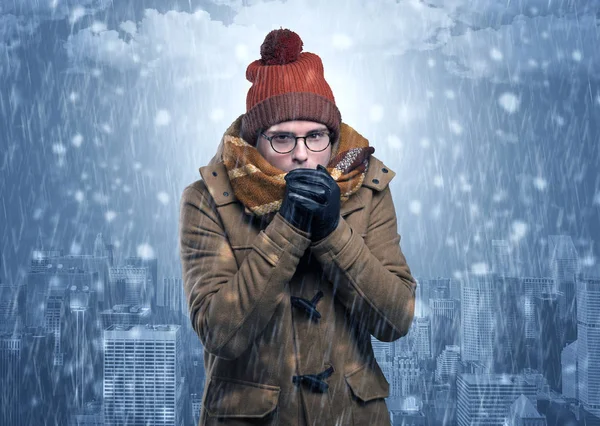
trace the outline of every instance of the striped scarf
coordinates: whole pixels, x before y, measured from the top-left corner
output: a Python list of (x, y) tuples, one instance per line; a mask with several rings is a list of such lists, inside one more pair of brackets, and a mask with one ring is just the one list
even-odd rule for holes
[[(255, 147), (249, 144), (239, 136), (237, 120), (225, 134), (222, 141), (222, 159), (228, 172), (229, 179), (235, 195), (246, 208), (246, 212), (259, 216), (272, 217), (280, 208), (285, 192), (285, 177), (287, 173), (271, 165), (258, 151)], [(344, 202), (361, 187), (366, 174), (370, 155), (374, 152), (374, 148), (369, 146), (368, 140), (345, 123), (341, 123), (339, 141), (333, 145), (331, 158), (326, 168), (340, 188), (341, 202)]]

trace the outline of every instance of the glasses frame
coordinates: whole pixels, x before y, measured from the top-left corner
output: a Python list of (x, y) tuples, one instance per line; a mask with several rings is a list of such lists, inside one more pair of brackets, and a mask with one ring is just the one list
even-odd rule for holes
[[(281, 152), (275, 149), (273, 145), (272, 140), (274, 137), (278, 136), (282, 133), (287, 133), (285, 132), (281, 132), (276, 134), (272, 136), (268, 136), (261, 132), (261, 136), (268, 140), (272, 149), (277, 153), (282, 154), (287, 154), (293, 151), (296, 147), (298, 143), (298, 139), (304, 139), (304, 143), (307, 149), (312, 152), (322, 152), (326, 150), (331, 144), (332, 138), (331, 139), (332, 132), (325, 130), (317, 130), (310, 132), (304, 136), (292, 136), (296, 139), (294, 145), (289, 151)], [(329, 140), (327, 145), (323, 149), (319, 150), (314, 150), (310, 148), (306, 142), (306, 138), (312, 134), (317, 133), (322, 133), (320, 132), (327, 134)], [(289, 135), (293, 135), (290, 132)]]

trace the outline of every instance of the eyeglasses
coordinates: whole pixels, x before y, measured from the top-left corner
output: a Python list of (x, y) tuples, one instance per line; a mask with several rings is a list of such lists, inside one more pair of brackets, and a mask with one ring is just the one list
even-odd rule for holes
[(269, 141), (272, 148), (275, 152), (283, 154), (291, 152), (295, 149), (298, 139), (303, 139), (308, 150), (315, 152), (322, 152), (330, 145), (330, 132), (326, 131), (314, 131), (305, 136), (296, 136), (291, 133), (278, 133), (272, 136), (267, 136), (263, 133), (260, 134)]

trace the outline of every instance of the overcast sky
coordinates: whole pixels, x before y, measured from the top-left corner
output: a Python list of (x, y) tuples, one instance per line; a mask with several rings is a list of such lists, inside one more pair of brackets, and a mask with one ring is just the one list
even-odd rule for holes
[(199, 178), (198, 169), (211, 158), (224, 131), (244, 110), (249, 82), (245, 80), (245, 67), (259, 56), (260, 45), (269, 31), (281, 27), (296, 31), (304, 41), (304, 50), (320, 55), (343, 120), (368, 139), (378, 157), (397, 173), (392, 186), (403, 250), (416, 277), (453, 276), (490, 269), (491, 239), (508, 239), (527, 275), (547, 275), (547, 235), (564, 234), (572, 236), (583, 266), (596, 264), (600, 231), (599, 127), (600, 107), (598, 18), (600, 1), (507, 0), (254, 1), (89, 1), (31, 0), (0, 5), (0, 228), (3, 280), (17, 283), (22, 279), (37, 240), (76, 255), (90, 253), (97, 233), (109, 234), (120, 256), (158, 256), (160, 277), (180, 274), (177, 241), (178, 202), (184, 186)]

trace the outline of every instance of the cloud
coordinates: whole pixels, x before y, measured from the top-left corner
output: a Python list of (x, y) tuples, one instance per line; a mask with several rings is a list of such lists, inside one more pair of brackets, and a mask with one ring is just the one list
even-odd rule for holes
[(19, 0), (17, 1), (7, 1), (0, 5), (0, 14), (12, 14), (31, 18), (34, 17), (41, 19), (56, 20), (60, 20), (71, 15), (75, 11), (84, 9), (85, 14), (91, 14), (104, 9), (111, 5), (113, 0), (78, 0), (74, 6), (72, 2), (68, 2), (57, 0)]
[(0, 76), (14, 72), (19, 69), (20, 62), (16, 51), (22, 44), (23, 39), (31, 36), (36, 30), (39, 24), (37, 20), (28, 20), (23, 17), (11, 14), (0, 15)]
[[(340, 54), (350, 59), (355, 55), (398, 55), (410, 50), (430, 50), (448, 41), (453, 21), (444, 9), (429, 7), (416, 0), (398, 3), (392, 0), (383, 0), (376, 3), (355, 0), (346, 0), (342, 9), (334, 2), (319, 0), (291, 0), (287, 1), (251, 2), (249, 6), (241, 7), (239, 2), (217, 2), (233, 7), (238, 12), (231, 25), (225, 26), (221, 21), (213, 21), (207, 12), (200, 10), (194, 13), (171, 11), (163, 14), (151, 9), (146, 10), (143, 20), (136, 25), (130, 22), (120, 27), (120, 31), (95, 31), (89, 27), (69, 37), (67, 47), (73, 67), (77, 68), (83, 62), (94, 62), (124, 69), (167, 61), (193, 63), (195, 76), (209, 78), (225, 78), (234, 73), (228, 73), (228, 61), (237, 60), (245, 65), (257, 58), (260, 45), (267, 32), (280, 26), (294, 30), (302, 36), (305, 51), (314, 51), (324, 56)], [(326, 30), (315, 30), (314, 25)], [(250, 56), (249, 51), (257, 53)]]
[(34, 0), (5, 1), (0, 4), (0, 76), (17, 72), (21, 63), (17, 50), (28, 43), (44, 20), (61, 20), (68, 17), (74, 22), (84, 16), (92, 14), (104, 9), (111, 4), (113, 0), (79, 0), (76, 6), (72, 6), (66, 2), (48, 0), (44, 1)]
[(546, 76), (583, 74), (597, 79), (600, 68), (600, 58), (596, 46), (600, 43), (595, 16), (586, 14), (585, 16), (557, 18), (553, 16), (536, 17), (532, 18), (521, 16), (516, 17), (512, 23), (501, 27), (497, 30), (490, 28), (476, 31), (468, 30), (462, 35), (454, 37), (441, 49), (448, 58), (446, 65), (449, 71), (461, 76), (471, 78), (487, 78), (493, 81), (518, 83), (525, 79), (531, 84), (538, 80), (542, 83)]
[(88, 65), (96, 66), (103, 65), (120, 70), (153, 70), (160, 72), (169, 69), (179, 77), (179, 83), (187, 84), (208, 79), (225, 79), (244, 72), (241, 65), (246, 66), (253, 58), (248, 57), (243, 46), (251, 42), (253, 46), (259, 46), (261, 34), (255, 29), (244, 29), (237, 26), (225, 27), (220, 21), (212, 21), (209, 14), (202, 10), (192, 13), (172, 11), (162, 14), (152, 9), (147, 9), (143, 19), (137, 25), (130, 21), (120, 25), (120, 31), (86, 28), (70, 36), (65, 45), (68, 53), (72, 69), (80, 69)]

